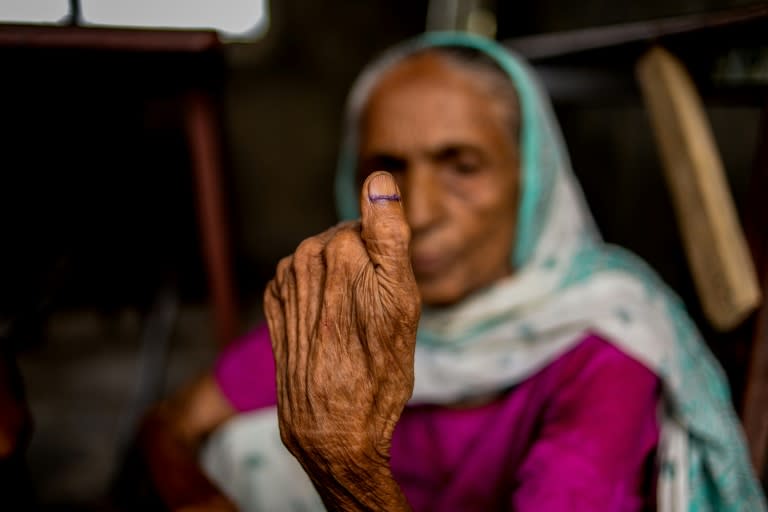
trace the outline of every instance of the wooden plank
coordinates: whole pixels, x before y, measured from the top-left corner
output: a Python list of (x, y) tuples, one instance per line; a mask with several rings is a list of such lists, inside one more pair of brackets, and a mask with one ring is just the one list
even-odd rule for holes
[(761, 298), (760, 288), (744, 235), (738, 220), (720, 157), (699, 96), (685, 68), (675, 57), (661, 47), (654, 47), (639, 59), (636, 71), (662, 161), (665, 176), (672, 198), (686, 253), (703, 310), (714, 327), (723, 331), (732, 329), (743, 321), (759, 306)]
[[(768, 300), (764, 299), (762, 306), (755, 320), (755, 327), (748, 364), (747, 379), (743, 402), (742, 418), (753, 464), (759, 476), (766, 477), (766, 463), (768, 463)], [(768, 290), (768, 101), (763, 110), (762, 124), (755, 167), (752, 175), (744, 218), (745, 229), (755, 263), (762, 278), (764, 295)]]
[(0, 48), (25, 48), (99, 50), (144, 52), (197, 53), (217, 48), (221, 45), (217, 32), (210, 30), (186, 30), (94, 27), (15, 25), (0, 24)]
[[(766, 476), (766, 463), (768, 459), (768, 301), (764, 301), (757, 318), (755, 331), (749, 363), (742, 418), (746, 436), (750, 450), (751, 459), (757, 473), (762, 477)], [(768, 286), (768, 281), (763, 282)]]
[(745, 23), (768, 18), (768, 4), (754, 4), (719, 11), (700, 13), (674, 17), (603, 26), (508, 39), (503, 42), (509, 48), (532, 60), (554, 58), (586, 51), (607, 48), (632, 43), (654, 40), (662, 37), (688, 33)]

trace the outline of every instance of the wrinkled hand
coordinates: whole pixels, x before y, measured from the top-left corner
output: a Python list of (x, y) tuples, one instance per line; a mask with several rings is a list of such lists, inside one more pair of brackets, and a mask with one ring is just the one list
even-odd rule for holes
[[(269, 326), (276, 364), (280, 429), (283, 442), (302, 464), (327, 504), (335, 499), (334, 508), (356, 509), (348, 503), (362, 504), (377, 500), (382, 507), (394, 510), (393, 504), (379, 499), (389, 486), (389, 451), (392, 432), (413, 389), (413, 357), (421, 302), (409, 259), (410, 231), (404, 217), (397, 186), (389, 173), (378, 172), (368, 177), (361, 190), (361, 222), (343, 223), (302, 242), (294, 254), (282, 260), (265, 293), (265, 311)], [(323, 488), (337, 495), (329, 498)]]

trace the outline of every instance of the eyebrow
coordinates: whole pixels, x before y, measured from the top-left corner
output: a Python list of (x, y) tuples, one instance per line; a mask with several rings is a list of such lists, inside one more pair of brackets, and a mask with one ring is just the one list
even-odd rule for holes
[[(454, 158), (463, 154), (468, 154), (482, 158), (486, 155), (482, 149), (472, 144), (461, 142), (455, 143), (445, 143), (432, 148), (427, 149), (424, 153), (427, 157), (433, 160), (444, 160)], [(373, 151), (362, 159), (362, 163), (368, 167), (375, 165), (387, 168), (393, 168), (397, 169), (402, 168), (407, 164), (408, 157), (404, 155), (394, 152), (378, 151)]]
[(466, 154), (485, 159), (485, 152), (477, 146), (464, 143), (447, 143), (449, 144), (444, 144), (427, 152), (430, 158), (436, 160), (448, 160)]

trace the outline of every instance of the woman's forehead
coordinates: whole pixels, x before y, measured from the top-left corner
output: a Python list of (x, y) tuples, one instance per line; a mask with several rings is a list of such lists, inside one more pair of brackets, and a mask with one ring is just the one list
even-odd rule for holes
[(441, 84), (447, 87), (465, 87), (468, 92), (472, 91), (471, 78), (466, 71), (461, 70), (435, 51), (429, 51), (406, 57), (391, 66), (383, 72), (373, 86), (367, 103), (379, 96), (403, 89), (433, 88)]
[(374, 87), (363, 112), (361, 123), (363, 150), (368, 146), (382, 144), (406, 145), (410, 143), (435, 146), (463, 141), (472, 142), (511, 143), (503, 106), (473, 79), (471, 73), (447, 62), (437, 54), (429, 53), (408, 58), (397, 64), (385, 73)]

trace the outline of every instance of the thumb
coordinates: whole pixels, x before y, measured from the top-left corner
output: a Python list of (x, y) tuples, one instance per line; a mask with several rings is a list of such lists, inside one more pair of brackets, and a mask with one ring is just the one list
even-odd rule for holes
[(360, 205), (361, 217), (361, 237), (371, 260), (379, 271), (395, 276), (404, 270), (410, 270), (409, 246), (411, 234), (402, 205), (400, 193), (394, 178), (388, 173), (383, 171), (377, 171), (368, 176), (361, 189)]

